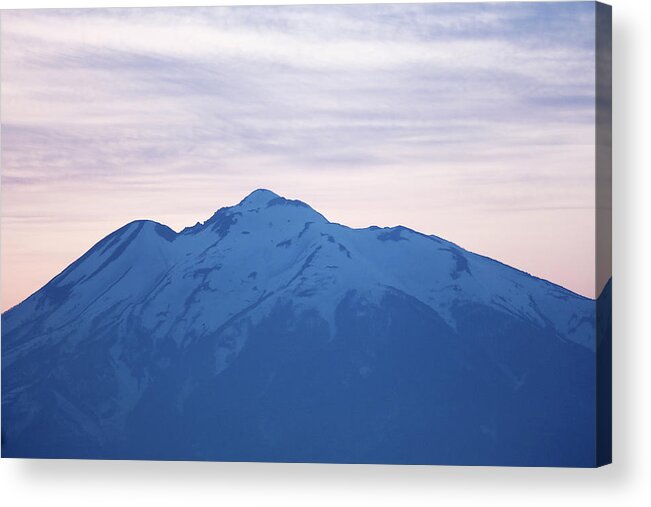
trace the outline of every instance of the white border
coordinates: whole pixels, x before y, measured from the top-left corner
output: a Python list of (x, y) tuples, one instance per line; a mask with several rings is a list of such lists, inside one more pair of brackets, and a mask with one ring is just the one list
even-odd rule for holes
[[(307, 505), (335, 507), (347, 505), (399, 506), (425, 502), (429, 505), (516, 506), (651, 505), (651, 358), (650, 299), (651, 161), (649, 157), (650, 106), (651, 2), (644, 0), (613, 0), (614, 46), (614, 158), (613, 171), (614, 239), (614, 465), (596, 470), (455, 467), (316, 465), (77, 461), (0, 460), (0, 501), (7, 506), (37, 505), (56, 506), (94, 505), (107, 506), (150, 505), (154, 506), (207, 504), (216, 505)], [(55, 1), (5, 0), (1, 8), (216, 5), (267, 5), (313, 3), (354, 3), (338, 1), (210, 1), (121, 1), (99, 0)]]

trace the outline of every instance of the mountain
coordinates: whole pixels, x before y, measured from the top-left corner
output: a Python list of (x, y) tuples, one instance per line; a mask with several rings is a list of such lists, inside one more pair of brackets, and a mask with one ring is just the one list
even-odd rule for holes
[(110, 234), (28, 299), (2, 315), (2, 456), (194, 460), (595, 466), (595, 302), (444, 240), (402, 227), (354, 229), (333, 223), (302, 201), (286, 199), (266, 190), (256, 190), (236, 206), (221, 208), (209, 220), (178, 232), (152, 221), (135, 221)]

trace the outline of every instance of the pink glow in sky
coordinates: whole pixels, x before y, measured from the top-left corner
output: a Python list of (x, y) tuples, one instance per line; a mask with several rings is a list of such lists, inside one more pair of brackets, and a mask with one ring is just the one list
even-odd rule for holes
[(2, 165), (2, 309), (7, 309), (33, 293), (103, 237), (131, 220), (149, 218), (178, 230), (208, 218), (218, 208), (236, 203), (259, 186), (306, 202), (333, 221), (355, 227), (402, 225), (438, 236), (591, 297), (595, 297), (594, 138), (594, 3), (503, 4), (499, 3), (258, 8), (7, 11), (2, 13), (1, 83)]

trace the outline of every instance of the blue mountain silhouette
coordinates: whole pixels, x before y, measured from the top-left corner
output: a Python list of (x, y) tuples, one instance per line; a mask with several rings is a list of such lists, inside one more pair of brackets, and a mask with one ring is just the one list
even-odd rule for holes
[(37, 292), (2, 316), (2, 451), (4, 456), (89, 458), (506, 465), (596, 466), (595, 405), (595, 301), (445, 241), (404, 227), (353, 229), (331, 222), (302, 201), (285, 199), (267, 190), (256, 190), (237, 205), (220, 209), (209, 220), (178, 232), (152, 221), (135, 221), (109, 235)]

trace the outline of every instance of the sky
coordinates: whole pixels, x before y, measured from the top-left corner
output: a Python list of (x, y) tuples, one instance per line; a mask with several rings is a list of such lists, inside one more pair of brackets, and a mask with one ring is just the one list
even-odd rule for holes
[(2, 310), (9, 308), (33, 293), (108, 233), (135, 219), (152, 219), (178, 230), (210, 217), (219, 207), (235, 204), (258, 187), (307, 202), (332, 221), (355, 227), (401, 225), (436, 235), (592, 298), (595, 294), (595, 22), (594, 3), (536, 3), (433, 4), (2, 11), (1, 18), (0, 78), (2, 258)]

